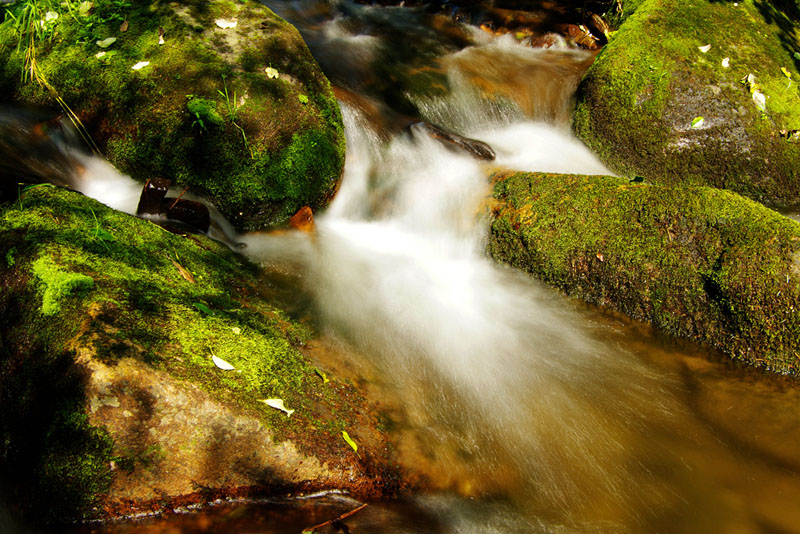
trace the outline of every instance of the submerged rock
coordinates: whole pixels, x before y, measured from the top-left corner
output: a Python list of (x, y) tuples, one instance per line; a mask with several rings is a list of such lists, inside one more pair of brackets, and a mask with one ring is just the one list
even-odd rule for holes
[(643, 175), (651, 182), (669, 185), (707, 185), (730, 189), (767, 204), (788, 205), (800, 202), (800, 144), (790, 142), (780, 132), (800, 129), (800, 25), (800, 13), (790, 3), (754, 2), (747, 0), (738, 3), (706, 1), (627, 0), (623, 3), (627, 18), (584, 77), (578, 91), (574, 130), (614, 172), (628, 176)]
[(240, 230), (253, 230), (285, 221), (302, 206), (323, 207), (336, 191), (344, 163), (344, 137), (340, 110), (329, 85), (296, 29), (259, 4), (215, 0), (201, 5), (193, 2), (139, 2), (126, 9), (109, 0), (98, 0), (85, 12), (61, 15), (46, 25), (46, 38), (35, 41), (35, 76), (23, 76), (33, 66), (25, 58), (25, 40), (8, 16), (0, 28), (0, 99), (7, 102), (57, 106), (57, 97), (62, 99), (75, 113), (104, 155), (119, 169), (144, 182), (148, 177), (161, 176), (210, 200)]
[[(387, 435), (378, 429), (378, 420), (358, 389), (330, 372), (326, 379), (299, 351), (311, 332), (262, 298), (256, 268), (223, 246), (202, 236), (180, 237), (146, 221), (110, 209), (76, 193), (46, 185), (27, 190), (18, 200), (0, 206), (0, 391), (5, 406), (0, 415), (0, 464), (13, 501), (39, 520), (56, 522), (162, 510), (180, 497), (183, 504), (242, 494), (272, 495), (324, 489), (342, 489), (362, 497), (378, 497), (396, 492), (400, 486)], [(289, 417), (263, 403), (263, 399), (280, 398), (295, 412)], [(344, 429), (360, 444), (358, 456), (340, 436)], [(215, 355), (234, 367), (225, 371), (214, 364)]]
[(800, 370), (800, 224), (733, 192), (705, 187), (677, 188), (631, 182), (617, 177), (519, 173), (496, 174), (494, 190), (495, 204), (489, 247), (492, 257), (525, 270), (576, 297), (649, 322), (664, 332), (719, 348), (733, 358), (782, 373), (797, 374)]

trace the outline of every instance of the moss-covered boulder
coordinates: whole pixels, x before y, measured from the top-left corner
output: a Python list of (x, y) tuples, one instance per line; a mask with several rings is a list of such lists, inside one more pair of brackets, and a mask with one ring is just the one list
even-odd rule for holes
[[(391, 457), (393, 450), (364, 397), (350, 382), (312, 364), (300, 351), (310, 332), (261, 297), (256, 268), (225, 247), (203, 237), (174, 235), (151, 223), (112, 210), (88, 198), (51, 186), (36, 186), (12, 204), (0, 205), (0, 398), (0, 464), (6, 486), (15, 489), (14, 499), (39, 519), (62, 521), (74, 518), (115, 515), (168, 507), (180, 495), (184, 504), (245, 492), (273, 493), (338, 488), (363, 496), (383, 496), (398, 490), (400, 482)], [(282, 399), (291, 416), (263, 402), (268, 399)], [(342, 437), (344, 430), (359, 444), (358, 455)], [(214, 355), (235, 368), (227, 371), (215, 365)]]
[[(162, 176), (211, 200), (241, 230), (251, 230), (282, 222), (304, 205), (319, 209), (333, 196), (340, 180), (344, 158), (344, 138), (340, 111), (329, 84), (296, 29), (259, 3), (224, 0), (163, 2), (156, 0), (130, 3), (119, 0), (96, 0), (90, 3), (40, 5), (37, 20), (49, 9), (61, 9), (59, 17), (47, 19), (40, 36), (17, 26), (9, 16), (0, 26), (0, 100), (56, 107), (59, 98), (76, 113), (103, 154), (119, 169), (140, 180)], [(5, 7), (20, 19), (28, 2)], [(35, 64), (28, 54), (35, 50)]]
[(672, 335), (692, 339), (718, 348), (735, 358), (782, 373), (796, 374), (800, 368), (800, 224), (735, 193), (707, 187), (685, 188), (630, 183), (627, 179), (601, 176), (512, 173), (495, 175), (494, 196), (496, 200), (489, 247), (492, 257), (523, 269), (585, 301), (617, 310), (647, 322)]
[(769, 2), (765, 0), (743, 0), (737, 3), (702, 0), (625, 0), (626, 11), (632, 11), (587, 72), (578, 91), (574, 130), (614, 172), (627, 176), (642, 175), (650, 181), (666, 185), (707, 185), (734, 190), (751, 198), (776, 206), (800, 203), (800, 24), (800, 11), (793, 2)]

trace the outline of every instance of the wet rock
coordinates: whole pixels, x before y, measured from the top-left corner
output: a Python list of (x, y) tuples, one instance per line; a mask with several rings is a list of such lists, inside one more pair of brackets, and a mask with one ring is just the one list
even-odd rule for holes
[(496, 202), (489, 246), (492, 257), (527, 271), (574, 296), (648, 322), (670, 335), (692, 339), (720, 349), (733, 358), (780, 373), (797, 374), (800, 370), (800, 224), (733, 192), (706, 187), (670, 187), (631, 182), (626, 178), (528, 173), (507, 173), (495, 175), (494, 195)]
[(291, 217), (289, 223), (291, 227), (306, 233), (313, 233), (315, 228), (313, 213), (311, 209), (307, 205), (299, 210), (296, 214)]
[[(780, 11), (782, 5), (771, 3), (729, 3), (645, 0), (634, 3), (635, 12), (627, 18), (586, 74), (578, 90), (573, 128), (613, 172), (628, 176), (642, 175), (652, 182), (668, 185), (707, 185), (729, 189), (771, 205), (793, 205), (800, 201), (800, 147), (780, 133), (800, 129), (800, 94), (796, 88), (800, 73), (795, 55), (800, 49), (796, 25)], [(700, 125), (692, 126), (698, 116), (704, 118)]]
[(480, 141), (468, 138), (449, 132), (438, 126), (425, 122), (419, 122), (409, 126), (409, 131), (422, 133), (438, 141), (451, 150), (468, 154), (478, 159), (486, 161), (491, 161), (495, 159), (495, 151), (486, 143)]
[[(53, 28), (55, 39), (36, 49), (37, 68), (77, 114), (105, 157), (121, 171), (141, 181), (154, 176), (174, 177), (177, 187), (189, 187), (192, 192), (212, 202), (238, 230), (254, 230), (284, 222), (304, 204), (316, 209), (325, 206), (337, 189), (344, 163), (344, 136), (340, 110), (328, 83), (296, 29), (260, 4), (213, 0), (201, 10), (182, 3), (139, 2), (120, 13), (113, 3), (103, 0), (93, 3), (93, 14), (110, 19), (108, 36), (117, 39), (106, 51), (85, 40), (85, 28), (64, 9)], [(35, 104), (58, 108), (52, 92), (33, 80), (24, 81), (20, 73), (26, 69), (24, 47), (17, 47), (19, 37), (10, 18), (0, 25), (0, 101), (17, 104)], [(222, 27), (215, 22), (222, 14), (237, 25)], [(129, 22), (126, 32), (119, 29), (123, 18)], [(158, 45), (161, 32), (166, 45)]]
[[(294, 321), (261, 295), (257, 269), (223, 245), (201, 236), (182, 237), (61, 188), (32, 188), (17, 202), (0, 205), (0, 333), (2, 344), (0, 391), (6, 407), (0, 413), (0, 465), (13, 502), (39, 521), (56, 522), (167, 510), (178, 497), (184, 503), (201, 503), (228, 495), (271, 495), (340, 488), (362, 498), (386, 496), (402, 488), (386, 434), (377, 429), (377, 420), (359, 390), (330, 373), (326, 384), (296, 347), (309, 339), (309, 328)], [(294, 412), (290, 417), (261, 403), (264, 398), (281, 398)], [(341, 437), (342, 426), (361, 445), (358, 457)], [(214, 354), (236, 368), (225, 372), (212, 362)]]
[(162, 178), (154, 178), (147, 181), (144, 186), (137, 209), (137, 215), (146, 215), (165, 218), (179, 223), (197, 232), (207, 233), (210, 226), (210, 215), (208, 207), (200, 202), (184, 199), (182, 197), (186, 189), (177, 197), (166, 197), (172, 181)]

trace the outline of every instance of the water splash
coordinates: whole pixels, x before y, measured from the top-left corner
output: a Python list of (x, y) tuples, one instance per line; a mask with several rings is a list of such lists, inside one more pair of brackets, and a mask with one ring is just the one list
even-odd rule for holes
[[(440, 483), (468, 494), (516, 491), (527, 508), (573, 510), (592, 506), (593, 491), (616, 496), (619, 502), (638, 497), (625, 484), (631, 478), (625, 466), (638, 461), (627, 445), (645, 426), (643, 413), (654, 420), (668, 413), (663, 396), (652, 402), (653, 392), (661, 389), (656, 376), (619, 349), (595, 341), (588, 326), (556, 294), (492, 263), (484, 255), (486, 228), (480, 205), (489, 196), (488, 168), (470, 157), (454, 154), (429, 138), (400, 135), (386, 144), (354, 110), (344, 107), (348, 148), (344, 183), (330, 211), (317, 220), (317, 235), (243, 236), (248, 254), (266, 263), (290, 259), (305, 268), (305, 280), (323, 328), (352, 345), (357, 353), (366, 354), (388, 384), (402, 396), (410, 422), (426, 437), (424, 454), (451, 471)], [(497, 163), (524, 169), (592, 173), (608, 172), (584, 147), (555, 128), (531, 122), (491, 128), (476, 138), (490, 142), (499, 154)]]

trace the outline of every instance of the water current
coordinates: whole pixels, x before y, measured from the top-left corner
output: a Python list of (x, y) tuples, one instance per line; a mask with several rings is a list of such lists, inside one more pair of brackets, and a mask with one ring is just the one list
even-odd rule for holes
[[(350, 532), (440, 533), (594, 532), (747, 533), (800, 531), (800, 417), (797, 411), (800, 393), (793, 383), (740, 368), (712, 353), (657, 337), (645, 327), (576, 304), (524, 274), (494, 264), (485, 254), (490, 177), (495, 168), (607, 175), (601, 163), (569, 133), (571, 99), (582, 72), (593, 59), (589, 52), (567, 48), (534, 49), (508, 36), (497, 37), (420, 9), (363, 6), (346, 2), (269, 2), (269, 6), (299, 28), (336, 88), (345, 121), (348, 149), (344, 181), (331, 208), (317, 216), (315, 234), (291, 233), (234, 236), (222, 222), (217, 235), (245, 243), (244, 253), (265, 266), (265, 281), (294, 313), (308, 315), (320, 331), (319, 349), (308, 356), (365, 384), (373, 397), (383, 399), (397, 421), (398, 453), (403, 466), (429, 476), (431, 491), (396, 502), (375, 503), (346, 521)], [(138, 522), (80, 527), (74, 532), (297, 532), (356, 506), (346, 495), (302, 500), (220, 504), (203, 511)], [(86, 160), (88, 178), (81, 190), (119, 209), (133, 211), (140, 187), (101, 161)], [(408, 125), (421, 120), (490, 144), (498, 156), (489, 164), (453, 150)], [(278, 288), (282, 273), (291, 273), (288, 288)]]

